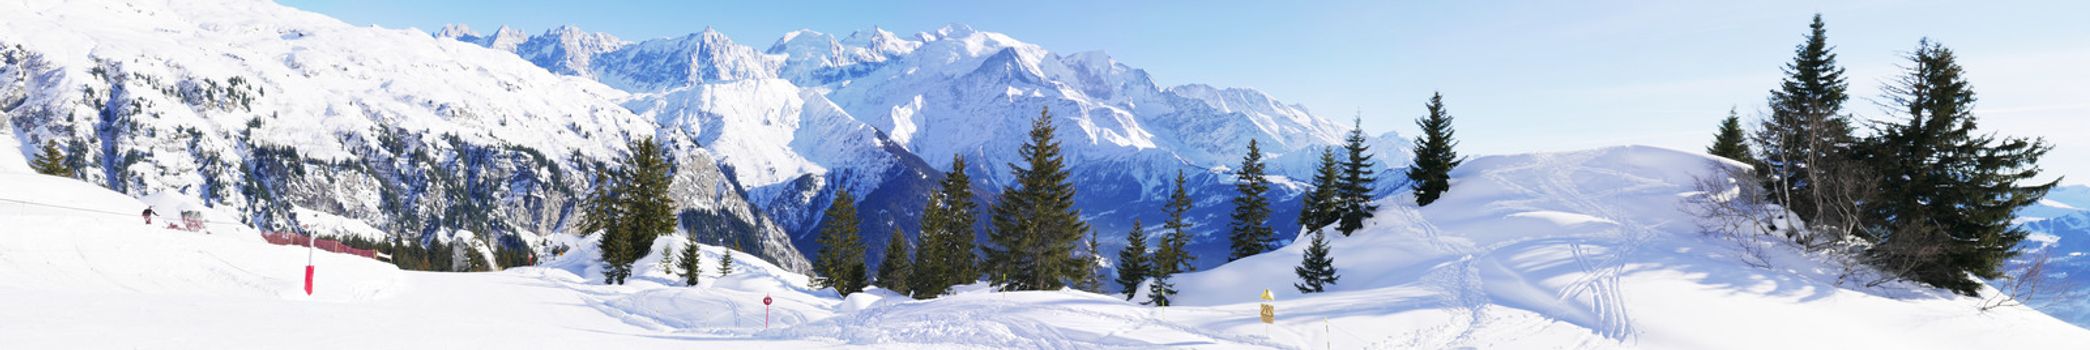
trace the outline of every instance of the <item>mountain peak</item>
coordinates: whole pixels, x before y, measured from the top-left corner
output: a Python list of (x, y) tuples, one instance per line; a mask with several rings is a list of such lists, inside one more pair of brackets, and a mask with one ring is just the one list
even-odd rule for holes
[(442, 27), (439, 32), (435, 33), (435, 37), (443, 39), (455, 39), (465, 37), (476, 37), (480, 35), (473, 31), (467, 24), (448, 24)]

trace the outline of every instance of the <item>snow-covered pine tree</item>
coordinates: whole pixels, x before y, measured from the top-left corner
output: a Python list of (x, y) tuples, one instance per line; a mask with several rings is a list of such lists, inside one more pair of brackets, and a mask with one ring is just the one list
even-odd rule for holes
[(1772, 91), (1768, 100), (1770, 115), (1764, 119), (1752, 137), (1763, 178), (1774, 202), (1781, 203), (1811, 225), (1841, 226), (1857, 219), (1839, 215), (1838, 206), (1847, 206), (1853, 200), (1838, 195), (1849, 191), (1844, 188), (1821, 188), (1825, 186), (1856, 186), (1870, 184), (1839, 180), (1850, 175), (1842, 173), (1856, 169), (1849, 145), (1856, 141), (1849, 119), (1842, 114), (1841, 108), (1848, 99), (1844, 69), (1836, 64), (1837, 56), (1826, 42), (1825, 24), (1817, 13), (1809, 24), (1810, 32), (1796, 49), (1794, 60), (1783, 67), (1785, 75), (1778, 89)]
[(1336, 189), (1337, 215), (1337, 229), (1347, 236), (1364, 226), (1364, 221), (1372, 217), (1377, 208), (1372, 202), (1371, 194), (1375, 189), (1376, 176), (1374, 170), (1377, 166), (1369, 153), (1369, 147), (1366, 143), (1367, 139), (1361, 126), (1361, 118), (1358, 118), (1345, 140), (1344, 149), (1347, 154), (1342, 163), (1342, 176)]
[(912, 295), (910, 291), (911, 283), (909, 279), (912, 269), (911, 264), (913, 260), (911, 256), (906, 236), (899, 228), (895, 227), (889, 238), (879, 265), (875, 284), (881, 287), (903, 295)]
[(35, 160), (31, 164), (33, 170), (40, 174), (53, 176), (70, 177), (74, 171), (67, 164), (66, 157), (54, 141), (46, 141), (39, 154)]
[(741, 247), (737, 239), (735, 240), (731, 249), (724, 250), (720, 257), (717, 270), (721, 277), (731, 275), (734, 271), (733, 265), (734, 261), (733, 253), (739, 251)]
[(1909, 56), (1908, 73), (1887, 87), (1886, 96), (1907, 119), (1887, 122), (1879, 127), (1880, 134), (1866, 141), (1877, 171), (1893, 181), (1880, 181), (1881, 200), (1865, 202), (1878, 242), (1871, 251), (1871, 260), (1902, 277), (1973, 297), (1985, 287), (1983, 280), (2002, 278), (2002, 264), (2019, 253), (2015, 248), (2028, 233), (2012, 223), (2014, 211), (2039, 201), (2058, 181), (2028, 183), (2041, 174), (2037, 162), (2052, 146), (2039, 139), (2000, 137), (1979, 133), (1973, 107), (1976, 98), (1953, 51), (1925, 38)]
[(1128, 301), (1133, 299), (1137, 292), (1136, 287), (1150, 275), (1151, 265), (1143, 225), (1136, 217), (1132, 227), (1128, 233), (1126, 245), (1119, 253), (1116, 269), (1117, 276), (1115, 280), (1125, 294)]
[(1174, 182), (1174, 188), (1168, 201), (1164, 208), (1168, 218), (1164, 225), (1165, 232), (1155, 255), (1151, 276), (1156, 280), (1151, 286), (1150, 303), (1159, 306), (1167, 306), (1170, 297), (1177, 292), (1169, 280), (1176, 273), (1194, 270), (1191, 262), (1194, 258), (1187, 250), (1188, 232), (1191, 225), (1183, 216), (1191, 209), (1192, 203), (1185, 188), (1185, 175), (1179, 170)]
[(1341, 170), (1333, 148), (1323, 148), (1318, 166), (1312, 181), (1313, 187), (1304, 197), (1299, 219), (1300, 230), (1305, 231), (1320, 229), (1335, 222), (1338, 209), (1337, 190), (1340, 186)]
[(917, 298), (931, 298), (944, 294), (951, 286), (976, 282), (979, 276), (978, 257), (975, 251), (975, 207), (964, 158), (954, 155), (951, 169), (940, 183), (940, 188), (932, 194), (923, 211), (921, 244), (916, 256), (915, 271), (909, 282), (916, 284), (911, 288)]
[(1068, 282), (1083, 277), (1078, 274), (1083, 271), (1073, 253), (1078, 242), (1089, 230), (1073, 200), (1076, 190), (1071, 183), (1059, 142), (1054, 139), (1055, 128), (1052, 124), (1049, 110), (1041, 110), (1041, 114), (1033, 123), (1029, 138), (1019, 151), (1026, 165), (1021, 167), (1011, 164), (1015, 182), (1003, 192), (991, 218), (994, 229), (989, 235), (990, 246), (985, 247), (987, 271), (1001, 290), (1052, 290), (1064, 287)]
[(1734, 109), (1730, 109), (1729, 115), (1724, 119), (1719, 127), (1712, 145), (1707, 148), (1707, 153), (1713, 155), (1754, 164), (1747, 142), (1745, 131), (1741, 128), (1739, 115)]
[(1270, 182), (1266, 177), (1266, 173), (1258, 143), (1255, 139), (1251, 139), (1241, 165), (1235, 172), (1237, 193), (1232, 202), (1234, 208), (1231, 217), (1229, 240), (1230, 240), (1229, 262), (1275, 249), (1274, 232), (1268, 223), (1271, 212), (1269, 199), (1265, 197), (1270, 190)]
[(686, 286), (695, 286), (699, 284), (702, 272), (701, 265), (701, 254), (700, 247), (692, 234), (691, 238), (686, 241), (679, 257), (675, 257), (675, 261), (674, 265), (678, 265), (682, 276)]
[[(1426, 105), (1428, 115), (1415, 121), (1423, 133), (1415, 142), (1413, 162), (1406, 174), (1418, 206), (1426, 206), (1436, 201), (1450, 188), (1449, 173), (1464, 161), (1457, 154), (1455, 150), (1457, 143), (1451, 123), (1453, 118), (1448, 114), (1442, 101), (1441, 93), (1434, 93)], [(1350, 231), (1344, 230), (1346, 236)]]
[(1320, 230), (1311, 231), (1313, 238), (1303, 254), (1301, 265), (1295, 268), (1295, 274), (1302, 280), (1294, 286), (1302, 293), (1316, 293), (1325, 291), (1326, 286), (1335, 284), (1340, 277), (1333, 266), (1333, 261), (1324, 231)]
[(838, 189), (820, 224), (818, 241), (821, 245), (813, 267), (817, 276), (813, 279), (814, 288), (832, 288), (844, 296), (862, 291), (866, 284), (865, 247), (858, 232), (859, 222), (856, 216), (854, 196), (845, 188)]

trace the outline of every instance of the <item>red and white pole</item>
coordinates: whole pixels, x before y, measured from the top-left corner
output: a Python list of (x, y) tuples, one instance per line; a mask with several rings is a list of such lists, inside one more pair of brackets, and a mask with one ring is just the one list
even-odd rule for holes
[(765, 294), (765, 297), (761, 300), (765, 306), (765, 322), (764, 324), (765, 330), (769, 328), (770, 314), (770, 308), (773, 301), (769, 295)]
[(305, 270), (304, 289), (308, 296), (313, 295), (313, 283), (315, 271), (314, 260), (314, 248), (317, 239), (308, 233), (306, 236), (308, 248), (308, 262)]

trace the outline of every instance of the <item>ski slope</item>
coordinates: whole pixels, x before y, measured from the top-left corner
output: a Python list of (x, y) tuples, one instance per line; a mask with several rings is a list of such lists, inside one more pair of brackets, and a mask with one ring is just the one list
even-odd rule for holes
[[(2090, 345), (2090, 332), (2023, 307), (1976, 312), (1976, 300), (1897, 285), (1868, 289), (1834, 284), (1834, 268), (1784, 250), (1773, 251), (1773, 268), (1749, 267), (1724, 242), (1701, 235), (1676, 203), (1695, 194), (1690, 184), (1717, 163), (1700, 154), (1647, 147), (1615, 147), (1588, 151), (1487, 157), (1473, 160), (1456, 172), (1454, 189), (1439, 203), (1417, 210), (1399, 195), (1385, 199), (1370, 228), (1332, 241), (1341, 280), (1329, 293), (1300, 295), (1290, 288), (1301, 245), (1178, 277), (1179, 307), (1157, 308), (1128, 303), (1120, 296), (1071, 291), (993, 292), (983, 285), (961, 286), (954, 295), (919, 302), (876, 289), (845, 298), (806, 286), (809, 279), (748, 255), (736, 255), (734, 275), (716, 275), (719, 247), (700, 246), (706, 276), (692, 288), (662, 270), (659, 253), (639, 261), (630, 285), (603, 286), (590, 238), (554, 236), (575, 249), (538, 266), (487, 273), (408, 272), (352, 256), (318, 252), (318, 292), (308, 297), (298, 288), (305, 249), (263, 244), (242, 226), (212, 225), (210, 234), (152, 228), (128, 214), (145, 204), (92, 185), (0, 166), (0, 198), (17, 199), (0, 206), (0, 338), (11, 348), (656, 348), (1111, 349), (1122, 348), (1311, 349), (1567, 348), (1572, 349), (1954, 348), (2051, 349)], [(1256, 320), (1257, 295), (1265, 288), (1276, 291), (1277, 323), (1265, 326)], [(650, 251), (679, 250), (682, 236), (658, 238)], [(765, 329), (761, 299), (774, 297)]]

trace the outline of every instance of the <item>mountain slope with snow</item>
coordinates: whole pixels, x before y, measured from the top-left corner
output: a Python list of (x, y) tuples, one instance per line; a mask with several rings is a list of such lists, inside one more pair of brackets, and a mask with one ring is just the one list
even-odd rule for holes
[[(929, 182), (950, 166), (952, 155), (965, 157), (984, 194), (1010, 182), (1006, 164), (1019, 161), (1016, 153), (1034, 117), (1050, 108), (1080, 192), (1077, 202), (1112, 248), (1135, 217), (1160, 223), (1160, 201), (1177, 171), (1186, 172), (1193, 196), (1216, 199), (1233, 191), (1225, 170), (1237, 165), (1248, 139), (1259, 140), (1282, 184), (1276, 191), (1278, 227), (1292, 227), (1299, 186), (1292, 179), (1308, 178), (1322, 148), (1337, 144), (1350, 125), (1324, 118), (1255, 90), (1198, 85), (1159, 87), (1148, 74), (1096, 51), (1061, 55), (1008, 36), (955, 25), (907, 37), (876, 28), (839, 37), (806, 29), (788, 33), (765, 50), (756, 52), (713, 30), (600, 50), (511, 50), (555, 73), (590, 77), (637, 94), (625, 105), (666, 125), (680, 125), (698, 143), (715, 150), (757, 205), (798, 237), (800, 250), (816, 250), (811, 231), (836, 188), (848, 188), (865, 202), (858, 206), (871, 211), (862, 230), (877, 241), (894, 227), (913, 233), (915, 217), (889, 214), (917, 211)], [(1193, 210), (1194, 250), (1222, 256), (1225, 201), (1210, 201)], [(1380, 163), (1390, 169), (1406, 165), (1407, 140), (1391, 133), (1372, 139)], [(571, 42), (574, 37), (609, 37), (581, 32), (568, 26), (531, 38), (529, 42)], [(437, 35), (487, 45), (468, 36)]]
[[(55, 142), (65, 148), (76, 176), (128, 194), (177, 193), (214, 206), (234, 207), (243, 221), (267, 228), (292, 227), (292, 212), (310, 210), (362, 221), (411, 242), (460, 232), (541, 237), (571, 230), (575, 203), (593, 187), (588, 168), (620, 158), (627, 139), (655, 135), (657, 125), (619, 105), (627, 94), (592, 81), (557, 76), (507, 53), (434, 38), (416, 31), (351, 26), (324, 16), (256, 0), (177, 2), (143, 0), (99, 2), (33, 1), (0, 3), (0, 115), (23, 147)], [(736, 222), (742, 230), (721, 233), (787, 266), (805, 266), (784, 235), (736, 196), (720, 196), (703, 203), (684, 203), (683, 210)], [(521, 45), (521, 34), (510, 29), (483, 40), (489, 46)], [(706, 163), (692, 171), (720, 171)]]

